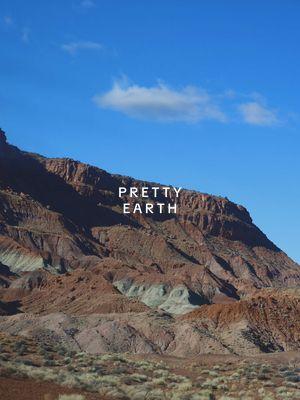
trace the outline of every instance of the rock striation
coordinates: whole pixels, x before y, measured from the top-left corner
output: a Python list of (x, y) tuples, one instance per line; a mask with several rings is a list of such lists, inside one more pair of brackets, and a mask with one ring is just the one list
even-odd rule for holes
[[(251, 319), (251, 340), (246, 339), (242, 332), (238, 338), (220, 338), (214, 320), (213, 312), (225, 319), (230, 317), (230, 328), (234, 324), (243, 332), (249, 324), (253, 296), (268, 290), (283, 291), (300, 284), (300, 267), (273, 243), (266, 236), (253, 222), (247, 209), (224, 198), (189, 190), (181, 190), (177, 199), (178, 214), (123, 214), (123, 203), (133, 201), (127, 196), (118, 197), (119, 186), (126, 187), (163, 186), (129, 177), (111, 174), (101, 169), (67, 158), (49, 158), (22, 151), (8, 143), (4, 131), (0, 131), (0, 312), (5, 315), (23, 312), (32, 316), (40, 330), (46, 318), (62, 314), (77, 316), (99, 314), (104, 322), (100, 330), (124, 337), (137, 334), (135, 347), (147, 352), (165, 351), (163, 346), (176, 355), (199, 353), (199, 342), (206, 346), (210, 337), (212, 351), (235, 351), (235, 341), (247, 351), (253, 344), (253, 337), (259, 337), (259, 325)], [(140, 325), (145, 318), (145, 325), (161, 320), (161, 314), (166, 322), (157, 328), (155, 341)], [(291, 346), (283, 345), (289, 334), (284, 331), (282, 338), (265, 349), (281, 349), (298, 347), (298, 339), (293, 338)], [(84, 320), (96, 345), (91, 345), (93, 352), (104, 348), (95, 330)], [(190, 331), (192, 348), (179, 350), (185, 333)], [(6, 316), (0, 328), (6, 329), (6, 322), (15, 317), (17, 327), (23, 316)], [(268, 302), (261, 302), (266, 312), (275, 311)], [(236, 313), (245, 316), (242, 320), (232, 318)], [(293, 300), (292, 310), (298, 310), (298, 302)], [(274, 324), (270, 327), (273, 331), (280, 329)], [(171, 194), (168, 200), (171, 204), (175, 199)], [(128, 323), (129, 314), (135, 323)], [(254, 344), (255, 350), (265, 348)], [(80, 340), (85, 341), (84, 329)], [(170, 337), (167, 341), (164, 328)], [(109, 333), (109, 343), (114, 343)], [(185, 314), (188, 319), (179, 319)]]

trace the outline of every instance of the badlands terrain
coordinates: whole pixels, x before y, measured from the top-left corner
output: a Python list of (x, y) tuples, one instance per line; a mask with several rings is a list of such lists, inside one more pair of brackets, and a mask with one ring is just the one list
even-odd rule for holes
[[(117, 195), (120, 188), (161, 186), (114, 174), (70, 159), (52, 159), (22, 151), (8, 143), (5, 133), (0, 130), (0, 399), (37, 399), (54, 400), (76, 393), (79, 399), (265, 399), (300, 398), (300, 268), (255, 225), (246, 209), (224, 198), (182, 189), (177, 197), (171, 189), (166, 202), (171, 205), (177, 204), (177, 214), (123, 214), (123, 204), (146, 200)], [(160, 200), (148, 197), (147, 202)]]

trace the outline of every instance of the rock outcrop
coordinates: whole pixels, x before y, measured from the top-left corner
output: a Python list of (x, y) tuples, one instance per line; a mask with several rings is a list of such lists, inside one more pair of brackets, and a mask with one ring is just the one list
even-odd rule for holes
[[(253, 288), (285, 286), (299, 282), (300, 278), (299, 267), (272, 243), (253, 223), (247, 209), (223, 198), (186, 190), (181, 191), (178, 200), (178, 214), (144, 215), (133, 214), (126, 216), (122, 212), (122, 201), (129, 201), (126, 197), (121, 200), (118, 196), (118, 186), (133, 186), (152, 185), (132, 178), (109, 174), (103, 170), (69, 159), (48, 159), (38, 155), (23, 152), (7, 144), (5, 133), (1, 130), (0, 189), (0, 262), (8, 267), (14, 273), (44, 269), (54, 273), (63, 273), (78, 268), (89, 268), (108, 258), (119, 260), (129, 265), (129, 269), (114, 271), (112, 279), (123, 294), (135, 297), (147, 304), (154, 304), (178, 313), (201, 304), (237, 299), (251, 292)], [(125, 289), (124, 280), (130, 281), (130, 289)], [(152, 296), (163, 297), (153, 302)]]
[[(91, 352), (108, 347), (119, 351), (123, 346), (113, 345), (116, 335), (136, 337), (133, 346), (141, 352), (168, 352), (175, 355), (198, 354), (201, 346), (216, 351), (234, 352), (237, 346), (244, 346), (245, 352), (253, 345), (255, 349), (264, 349), (259, 340), (259, 324), (248, 326), (249, 315), (248, 310), (258, 292), (266, 290), (282, 290), (300, 283), (300, 267), (266, 237), (253, 222), (247, 210), (225, 198), (183, 189), (178, 198), (168, 197), (170, 203), (177, 201), (178, 214), (122, 214), (123, 202), (132, 201), (128, 197), (118, 198), (118, 187), (151, 186), (151, 183), (109, 173), (98, 168), (69, 159), (49, 159), (36, 154), (26, 153), (8, 144), (4, 132), (0, 132), (0, 311), (4, 315), (23, 312), (32, 314), (35, 321), (44, 321), (48, 314), (65, 313), (79, 318), (83, 315), (102, 314), (103, 325), (90, 327), (85, 318), (88, 331), (82, 330), (78, 339), (84, 341), (88, 337), (93, 337)], [(222, 337), (214, 320), (214, 312), (222, 318), (226, 315), (230, 316), (230, 326), (241, 332), (239, 339)], [(285, 349), (298, 347), (298, 338), (289, 339), (286, 331), (280, 340), (268, 345), (265, 349)], [(145, 325), (161, 320), (166, 321), (161, 325), (154, 323), (155, 339), (138, 325), (145, 319)], [(105, 345), (99, 342), (98, 331), (110, 333)], [(188, 333), (190, 337), (190, 348), (182, 347), (181, 340)], [(8, 317), (0, 325), (5, 330), (10, 317), (22, 322), (22, 316)], [(233, 313), (247, 315), (242, 321), (231, 319)], [(260, 303), (267, 313), (271, 310), (269, 303)], [(298, 311), (298, 303), (294, 302), (290, 312)], [(136, 322), (128, 324), (128, 315)], [(274, 324), (270, 327), (274, 332), (279, 327)], [(253, 342), (258, 335), (258, 345)], [(183, 314), (189, 318), (180, 319)], [(290, 345), (284, 345), (286, 339)]]
[(300, 322), (299, 318), (300, 306), (300, 298), (298, 292), (289, 291), (280, 293), (273, 290), (263, 291), (252, 298), (231, 304), (204, 306), (188, 314), (176, 318), (167, 313), (160, 311), (141, 310), (137, 312), (100, 313), (96, 314), (71, 316), (65, 313), (55, 313), (44, 315), (28, 314), (0, 317), (0, 330), (10, 334), (20, 334), (35, 338), (45, 334), (52, 343), (67, 343), (73, 350), (83, 350), (93, 354), (107, 352), (168, 355), (183, 357), (191, 357), (207, 353), (218, 354), (247, 355), (256, 355), (262, 352), (294, 351), (300, 348)]

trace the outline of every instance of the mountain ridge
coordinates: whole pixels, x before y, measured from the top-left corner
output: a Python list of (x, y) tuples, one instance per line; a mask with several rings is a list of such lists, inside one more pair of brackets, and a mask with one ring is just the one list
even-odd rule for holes
[(133, 201), (125, 195), (123, 200), (118, 197), (118, 187), (143, 186), (151, 183), (119, 175), (67, 158), (48, 158), (31, 153), (23, 152), (7, 143), (6, 136), (2, 130), (0, 138), (2, 156), (0, 160), (0, 261), (14, 273), (20, 274), (41, 269), (56, 273), (69, 273), (78, 268), (84, 269), (97, 268), (101, 270), (110, 268), (112, 291), (115, 287), (124, 296), (134, 298), (147, 306), (158, 307), (179, 314), (193, 309), (204, 303), (235, 301), (262, 287), (284, 287), (300, 282), (299, 266), (269, 240), (253, 222), (249, 213), (245, 208), (224, 198), (189, 190), (181, 190), (178, 200), (178, 215), (122, 215), (122, 201)]
[[(298, 350), (300, 341), (298, 333), (299, 290), (300, 274), (299, 266), (283, 252), (254, 224), (248, 211), (242, 206), (221, 197), (188, 190), (181, 190), (178, 199), (178, 213), (153, 215), (137, 214), (124, 215), (122, 211), (123, 202), (131, 202), (131, 198), (118, 196), (119, 186), (140, 188), (151, 183), (114, 174), (69, 158), (49, 158), (22, 151), (7, 143), (5, 132), (0, 131), (0, 330), (12, 335), (19, 334), (37, 340), (46, 337), (51, 343), (65, 345), (71, 350), (97, 353), (129, 351), (139, 353), (188, 357), (206, 354), (254, 355), (263, 352)], [(166, 201), (174, 201), (171, 195)]]

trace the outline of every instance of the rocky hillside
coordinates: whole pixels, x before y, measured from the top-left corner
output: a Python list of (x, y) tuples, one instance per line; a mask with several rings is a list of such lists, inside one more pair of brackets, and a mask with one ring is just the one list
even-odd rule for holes
[(8, 143), (4, 131), (0, 132), (0, 331), (26, 336), (36, 340), (47, 339), (51, 344), (60, 343), (71, 350), (92, 353), (125, 352), (187, 357), (208, 353), (237, 355), (256, 354), (261, 352), (296, 351), (300, 348), (299, 327), (299, 287), (300, 273), (299, 266), (271, 242), (253, 223), (247, 210), (227, 199), (193, 191), (182, 190), (176, 200), (171, 194), (166, 201), (178, 204), (178, 214), (123, 214), (123, 202), (133, 202), (127, 195), (119, 199), (118, 188), (152, 186), (152, 182), (143, 182), (127, 177), (110, 174), (103, 170), (69, 159), (49, 159), (36, 154), (26, 153)]
[[(86, 306), (86, 297), (82, 298), (77, 288), (72, 271), (80, 269), (81, 280), (90, 282), (83, 295), (93, 298), (100, 284), (111, 297), (110, 301), (97, 301), (100, 310), (127, 310), (146, 307), (159, 308), (174, 314), (183, 314), (203, 304), (232, 302), (251, 294), (259, 289), (269, 287), (286, 287), (296, 285), (300, 282), (300, 267), (269, 240), (253, 223), (248, 211), (243, 207), (223, 198), (183, 189), (178, 197), (178, 214), (133, 214), (123, 215), (122, 202), (131, 200), (125, 197), (120, 199), (118, 195), (118, 186), (151, 186), (151, 183), (139, 181), (132, 178), (110, 174), (98, 168), (69, 159), (49, 159), (36, 154), (26, 153), (8, 143), (4, 132), (0, 131), (0, 279), (2, 301), (19, 302), (19, 309), (42, 312), (68, 310), (69, 297), (72, 313), (95, 308)], [(49, 302), (48, 297), (60, 293), (66, 301)], [(39, 307), (34, 303), (35, 295), (39, 300)], [(93, 284), (93, 274), (100, 280)], [(128, 296), (132, 302), (123, 301)], [(168, 201), (175, 202), (171, 196)]]

